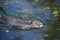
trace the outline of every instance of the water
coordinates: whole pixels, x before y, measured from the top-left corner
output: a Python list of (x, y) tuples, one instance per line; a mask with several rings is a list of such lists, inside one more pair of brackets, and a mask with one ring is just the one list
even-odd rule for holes
[[(28, 30), (20, 30), (20, 29), (17, 29), (14, 26), (10, 27), (10, 25), (7, 25), (8, 23), (4, 24), (3, 26), (2, 25), (0, 26), (0, 40), (42, 40), (44, 37), (45, 34), (43, 33), (44, 30), (49, 29), (45, 26), (43, 28), (40, 28), (40, 29), (28, 29)], [(26, 9), (26, 8), (30, 10), (32, 10), (33, 13), (33, 15), (40, 17), (39, 20), (41, 20), (44, 23), (46, 24), (46, 20), (48, 18), (52, 20), (54, 19), (54, 16), (52, 14), (51, 10), (48, 9), (42, 10), (39, 11), (39, 10), (38, 10), (32, 6), (31, 6), (31, 4), (30, 5), (26, 3), (26, 1), (25, 0), (20, 0), (17, 3), (16, 0), (12, 0), (4, 4), (4, 3), (3, 4), (1, 3), (1, 5), (6, 11), (8, 15), (15, 16), (15, 17), (18, 17), (16, 15), (19, 13), (22, 15), (23, 18), (26, 17), (27, 14), (29, 13), (24, 13), (24, 12), (22, 12), (23, 9)], [(40, 14), (44, 14), (41, 17)], [(1, 11), (0, 15), (3, 14)], [(35, 15), (35, 13), (38, 14), (38, 15)], [(35, 18), (35, 19), (38, 19), (38, 18)], [(13, 1), (13, 2), (10, 2)], [(2, 1), (1, 1), (2, 2)], [(24, 16), (23, 15), (24, 15)], [(39, 16), (38, 16), (39, 15)], [(5, 26), (6, 25), (6, 26)], [(7, 28), (6, 28), (7, 27)]]

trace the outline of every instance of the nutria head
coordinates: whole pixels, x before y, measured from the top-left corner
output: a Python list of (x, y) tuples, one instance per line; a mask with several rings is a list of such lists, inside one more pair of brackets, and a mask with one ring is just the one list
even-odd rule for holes
[(33, 20), (35, 21), (31, 22), (31, 24), (30, 24), (32, 28), (35, 27), (43, 27), (43, 23), (39, 21)]

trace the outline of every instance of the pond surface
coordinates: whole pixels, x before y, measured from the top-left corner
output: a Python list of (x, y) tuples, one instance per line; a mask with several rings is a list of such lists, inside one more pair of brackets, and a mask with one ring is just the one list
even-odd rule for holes
[[(41, 20), (45, 25), (46, 23), (46, 19), (48, 18), (52, 20), (54, 19), (54, 16), (52, 15), (52, 11), (48, 9), (40, 10), (39, 10), (35, 8), (29, 3), (24, 0), (8, 0), (4, 1), (4, 0), (0, 2), (2, 4), (0, 6), (4, 8), (6, 10), (7, 14), (13, 17), (17, 17), (18, 15), (16, 14), (20, 14), (23, 18), (24, 19), (25, 19), (25, 17), (27, 21), (29, 19), (27, 18), (26, 18), (29, 13), (30, 14), (32, 15), (35, 20), (38, 20), (38, 18), (36, 16), (40, 17), (39, 18), (40, 21)], [(4, 24), (0, 25), (0, 40), (43, 40), (43, 39), (45, 36), (46, 35), (42, 32), (47, 29), (48, 29), (46, 24), (43, 28), (38, 29), (34, 29), (22, 30), (16, 29), (13, 25), (12, 27), (7, 23)], [(0, 12), (0, 15), (4, 15), (3, 12)], [(30, 20), (32, 20), (31, 18)], [(29, 11), (28, 12), (28, 10), (29, 10)], [(43, 16), (40, 16), (41, 15)], [(34, 18), (34, 17), (35, 17), (36, 18)], [(5, 27), (5, 25), (6, 25), (6, 26)]]

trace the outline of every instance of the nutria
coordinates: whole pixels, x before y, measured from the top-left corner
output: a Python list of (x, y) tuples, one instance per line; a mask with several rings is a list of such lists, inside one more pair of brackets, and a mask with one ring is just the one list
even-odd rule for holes
[(36, 20), (32, 21), (26, 21), (19, 19), (11, 17), (6, 16), (4, 17), (0, 17), (0, 22), (2, 19), (3, 22), (7, 22), (11, 24), (11, 25), (18, 26), (20, 29), (20, 26), (26, 28), (36, 28), (43, 27), (43, 23), (39, 21)]

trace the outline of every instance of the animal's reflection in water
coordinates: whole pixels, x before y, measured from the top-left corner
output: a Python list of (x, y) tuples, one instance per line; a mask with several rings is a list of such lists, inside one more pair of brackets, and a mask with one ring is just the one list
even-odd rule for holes
[(32, 21), (26, 21), (19, 19), (11, 17), (6, 16), (4, 17), (0, 17), (0, 21), (6, 22), (10, 23), (10, 24), (18, 27), (19, 28), (23, 27), (26, 28), (39, 28), (43, 27), (43, 23), (41, 22), (36, 20)]

